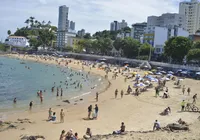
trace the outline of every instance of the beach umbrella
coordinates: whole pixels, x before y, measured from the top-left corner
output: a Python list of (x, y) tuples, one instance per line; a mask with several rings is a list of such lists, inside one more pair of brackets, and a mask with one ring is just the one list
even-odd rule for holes
[(144, 87), (147, 86), (143, 83), (138, 83), (140, 84), (135, 83), (134, 86), (135, 87)]
[(162, 75), (162, 73), (161, 72), (157, 72), (156, 75)]
[(160, 67), (157, 67), (158, 70), (162, 70), (164, 68)]
[(150, 81), (153, 82), (158, 82), (158, 79), (154, 78), (151, 78)]
[(161, 71), (162, 74), (166, 74), (166, 72), (165, 71)]
[(153, 72), (149, 71), (148, 70), (148, 74), (153, 74)]
[(137, 75), (137, 72), (133, 72), (134, 75)]
[(174, 76), (171, 74), (167, 74), (167, 76)]
[(170, 71), (168, 71), (168, 74), (174, 74), (174, 72)]
[(182, 71), (181, 74), (187, 74), (189, 72), (185, 71)]

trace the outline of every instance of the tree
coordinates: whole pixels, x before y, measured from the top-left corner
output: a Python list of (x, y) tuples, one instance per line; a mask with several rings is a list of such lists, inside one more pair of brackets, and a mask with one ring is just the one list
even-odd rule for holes
[(194, 49), (189, 50), (188, 54), (187, 55), (187, 59), (188, 61), (195, 60), (200, 61), (200, 49), (198, 48)]
[(28, 28), (30, 21), (28, 18), (25, 22), (27, 25)]
[(128, 37), (129, 38), (125, 38), (122, 43), (123, 44), (122, 47), (123, 52), (126, 57), (131, 58), (135, 58), (138, 54), (139, 49), (140, 45), (140, 42), (132, 38)]
[(115, 48), (115, 49), (119, 51), (120, 49), (121, 47), (122, 49), (123, 41), (121, 38), (117, 38), (113, 43), (113, 45)]
[(145, 43), (141, 45), (139, 49), (139, 55), (149, 55), (150, 53), (150, 49), (153, 54), (154, 50), (154, 46), (153, 48), (150, 44), (147, 43)]
[(192, 44), (194, 45), (191, 47), (195, 49), (196, 48), (200, 49), (200, 41), (198, 41)]
[(90, 33), (87, 33), (82, 37), (86, 39), (91, 39), (91, 37)]
[(11, 34), (11, 31), (9, 30), (8, 29), (7, 33), (10, 37)]
[(191, 48), (192, 47), (192, 43), (188, 38), (184, 37), (173, 37), (171, 38), (167, 41), (165, 42), (164, 51), (165, 54), (170, 57), (175, 61), (178, 62), (182, 62), (184, 57), (186, 56), (188, 52)]

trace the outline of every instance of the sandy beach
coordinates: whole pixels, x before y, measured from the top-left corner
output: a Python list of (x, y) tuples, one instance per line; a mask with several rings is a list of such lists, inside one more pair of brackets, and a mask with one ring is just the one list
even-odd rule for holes
[[(10, 129), (0, 132), (0, 139), (5, 140), (19, 140), (24, 135), (40, 135), (44, 136), (46, 140), (59, 140), (59, 137), (62, 130), (67, 130), (73, 129), (73, 133), (77, 132), (80, 138), (82, 138), (87, 128), (90, 127), (93, 135), (101, 134), (102, 135), (111, 133), (115, 130), (119, 130), (120, 128), (121, 122), (124, 122), (126, 127), (126, 131), (147, 131), (152, 130), (154, 121), (158, 119), (162, 127), (170, 123), (177, 123), (178, 119), (180, 118), (190, 124), (190, 131), (177, 133), (169, 132), (138, 133), (134, 132), (123, 136), (111, 137), (107, 139), (115, 140), (122, 139), (126, 140), (137, 139), (151, 140), (155, 139), (170, 140), (174, 139), (179, 140), (185, 139), (189, 140), (194, 139), (200, 139), (200, 121), (196, 118), (200, 117), (200, 113), (186, 112), (180, 112), (181, 108), (181, 101), (192, 102), (192, 96), (197, 93), (197, 101), (196, 106), (200, 107), (200, 81), (191, 79), (184, 79), (181, 84), (191, 88), (190, 96), (182, 94), (182, 89), (174, 88), (174, 81), (168, 81), (166, 84), (169, 90), (170, 98), (166, 99), (162, 99), (161, 97), (155, 97), (155, 90), (152, 88), (138, 96), (130, 95), (124, 95), (122, 99), (119, 94), (117, 99), (115, 99), (114, 93), (117, 88), (119, 91), (124, 90), (125, 94), (127, 89), (128, 85), (133, 85), (133, 79), (129, 79), (125, 82), (123, 77), (120, 73), (116, 79), (112, 79), (112, 73), (108, 73), (108, 79), (111, 84), (106, 90), (99, 95), (99, 100), (97, 103), (95, 99), (95, 94), (91, 94), (77, 99), (83, 98), (83, 101), (79, 102), (75, 105), (72, 102), (71, 105), (52, 107), (53, 111), (57, 112), (58, 123), (47, 122), (48, 114), (48, 109), (36, 111), (28, 112), (30, 111), (11, 114), (5, 116), (5, 121), (17, 122), (17, 119), (23, 119), (28, 118), (32, 123), (18, 123), (16, 129)], [(87, 116), (87, 109), (89, 105), (93, 105), (98, 104), (99, 108), (99, 115), (97, 120), (84, 120)], [(90, 71), (95, 74), (105, 77), (105, 71), (94, 68), (91, 69), (85, 66), (84, 71)], [(10, 57), (28, 60), (36, 61), (36, 58), (27, 56), (25, 57), (14, 54), (7, 56)], [(171, 106), (172, 113), (167, 116), (162, 116), (158, 114), (163, 111), (167, 106)], [(67, 66), (77, 69), (82, 69), (82, 65), (77, 63), (78, 60), (71, 60), (74, 61)], [(60, 110), (64, 108), (65, 116), (65, 122), (59, 124)], [(52, 60), (45, 61), (39, 58), (38, 62), (52, 64), (56, 64), (56, 62)], [(144, 71), (136, 69), (141, 75), (144, 75)], [(159, 94), (163, 95), (163, 91)]]

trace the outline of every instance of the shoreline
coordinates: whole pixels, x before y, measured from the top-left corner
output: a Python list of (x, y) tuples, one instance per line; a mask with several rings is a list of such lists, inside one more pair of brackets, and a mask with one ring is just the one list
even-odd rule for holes
[[(105, 83), (101, 85), (100, 82), (98, 86), (101, 88), (97, 89), (94, 89), (93, 91), (90, 89), (87, 90), (89, 91), (85, 91), (85, 92), (78, 95), (75, 95), (69, 98), (65, 98), (59, 101), (56, 101), (57, 106), (55, 104), (50, 107), (54, 108), (57, 108), (62, 106), (66, 106), (69, 107), (74, 106), (75, 103), (78, 103), (76, 102), (74, 101), (82, 99), (85, 101), (87, 101), (87, 97), (88, 98), (93, 95), (97, 92), (102, 93), (106, 91), (110, 86), (110, 81), (106, 79), (101, 75), (98, 74), (94, 72), (91, 72), (92, 75), (96, 77), (96, 78), (101, 77), (102, 81)], [(15, 56), (18, 54), (3, 54), (5, 55), (1, 55), (1, 56), (13, 59), (18, 59), (24, 61), (29, 61), (37, 63), (40, 63), (46, 65), (53, 65), (59, 67), (66, 68), (65, 66), (56, 64), (55, 62), (49, 62), (45, 63), (44, 61), (40, 60), (36, 61), (30, 58), (28, 54), (27, 56), (29, 57), (23, 58), (19, 57), (21, 56)], [(12, 109), (12, 110), (0, 112), (0, 117), (3, 114), (5, 114), (9, 116), (13, 114), (16, 114), (21, 113), (25, 111), (25, 112), (29, 112), (29, 109), (24, 110), (20, 108), (19, 108), (16, 110)], [(48, 105), (42, 106), (38, 104), (36, 111), (34, 108), (34, 112), (40, 112), (49, 109)], [(78, 71), (82, 69), (76, 67), (70, 66), (69, 68), (73, 70)], [(62, 101), (67, 100), (71, 102), (69, 103), (65, 103)], [(89, 72), (88, 70), (84, 71), (85, 72)], [(49, 99), (45, 101), (51, 101)], [(81, 103), (81, 101), (80, 101), (77, 102), (79, 103)]]
[[(56, 123), (46, 122), (48, 115), (48, 110), (43, 110), (33, 113), (29, 112), (25, 112), (18, 114), (14, 114), (8, 117), (6, 121), (16, 122), (17, 118), (23, 119), (27, 118), (36, 123), (31, 124), (27, 123), (17, 124), (17, 129), (10, 129), (7, 131), (0, 132), (0, 137), (9, 139), (13, 140), (14, 139), (18, 140), (23, 135), (40, 135), (44, 136), (48, 140), (57, 140), (62, 130), (67, 130), (73, 129), (73, 133), (78, 132), (79, 138), (81, 138), (85, 133), (86, 128), (90, 127), (93, 135), (102, 135), (111, 133), (116, 130), (119, 130), (121, 122), (125, 122), (126, 130), (130, 132), (133, 131), (147, 131), (152, 130), (153, 124), (156, 119), (161, 123), (161, 127), (165, 126), (170, 123), (176, 123), (179, 118), (180, 118), (190, 124), (191, 131), (187, 132), (175, 133), (156, 132), (145, 134), (141, 133), (141, 134), (126, 135), (117, 137), (109, 137), (110, 140), (125, 140), (134, 138), (135, 139), (145, 140), (150, 139), (158, 139), (162, 138), (167, 140), (171, 140), (175, 138), (177, 140), (181, 140), (187, 138), (187, 140), (194, 139), (198, 139), (200, 135), (198, 131), (200, 127), (200, 122), (196, 119), (199, 117), (199, 113), (184, 112), (180, 112), (180, 104), (183, 99), (191, 102), (193, 94), (200, 90), (200, 81), (195, 80), (187, 78), (181, 83), (187, 87), (191, 87), (191, 91), (192, 91), (190, 96), (182, 94), (181, 89), (174, 88), (174, 82), (172, 81), (167, 82), (167, 87), (169, 88), (170, 98), (168, 99), (164, 99), (160, 97), (155, 98), (155, 93), (154, 88), (150, 88), (145, 92), (138, 96), (130, 95), (126, 95), (126, 92), (128, 85), (133, 85), (133, 79), (127, 79), (126, 83), (123, 76), (119, 74), (116, 80), (112, 78), (112, 73), (108, 73), (108, 81), (110, 81), (110, 86), (104, 93), (99, 95), (99, 100), (100, 101), (96, 102), (95, 95), (89, 94), (87, 99), (80, 103), (78, 101), (77, 105), (67, 106), (62, 106), (54, 108), (53, 109), (57, 114), (58, 121)], [(87, 108), (89, 105), (93, 105), (98, 104), (99, 108), (99, 116), (97, 120), (85, 120), (87, 117)], [(171, 114), (167, 116), (161, 116), (159, 113), (168, 106), (170, 106), (172, 110)], [(65, 115), (65, 123), (59, 123), (59, 114), (61, 109), (64, 109)], [(114, 96), (114, 92), (116, 89), (125, 91), (124, 98), (119, 97), (120, 95), (116, 98)], [(105, 72), (96, 68), (92, 68), (91, 72), (104, 76)], [(77, 68), (81, 69), (81, 65), (72, 63), (68, 66), (72, 67), (73, 66)], [(132, 68), (137, 71), (139, 74), (144, 75), (145, 71)], [(200, 106), (199, 98), (196, 105)], [(89, 67), (84, 67), (84, 70), (89, 70)], [(73, 60), (74, 62), (78, 62), (80, 60)]]

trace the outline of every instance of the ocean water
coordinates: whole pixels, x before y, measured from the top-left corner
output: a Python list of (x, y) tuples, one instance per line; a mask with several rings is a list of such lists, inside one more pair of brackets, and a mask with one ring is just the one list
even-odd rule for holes
[[(40, 108), (55, 105), (62, 102), (62, 100), (67, 99), (72, 99), (77, 96), (81, 95), (88, 94), (93, 90), (100, 88), (104, 83), (101, 77), (96, 75), (89, 74), (86, 72), (79, 71), (64, 67), (59, 67), (55, 65), (47, 65), (30, 61), (23, 61), (25, 64), (21, 64), (22, 60), (4, 57), (0, 57), (0, 113), (5, 112), (16, 110), (27, 110), (29, 106), (29, 101), (33, 101), (34, 108)], [(63, 97), (56, 97), (56, 87), (62, 87), (63, 91)], [(41, 104), (40, 98), (36, 95), (38, 90), (44, 91), (43, 94), (44, 99)], [(77, 87), (77, 82), (79, 82), (83, 85), (82, 89)], [(13, 99), (17, 97), (17, 104), (13, 104)], [(55, 86), (53, 94), (51, 91), (51, 87)], [(81, 75), (77, 75), (78, 72)], [(68, 87), (67, 85), (68, 82)]]

